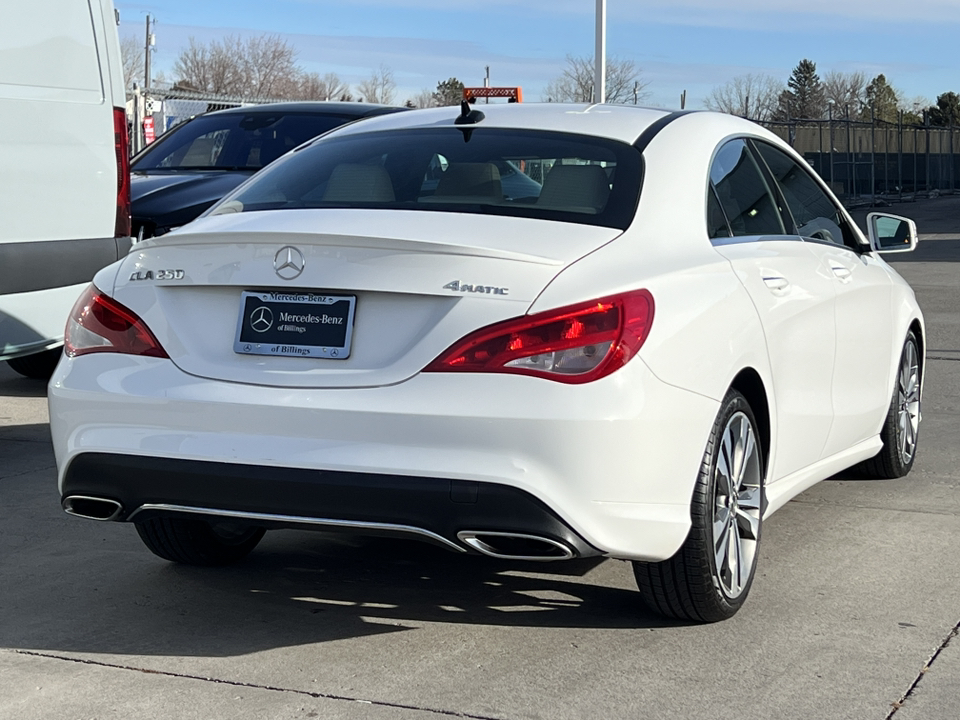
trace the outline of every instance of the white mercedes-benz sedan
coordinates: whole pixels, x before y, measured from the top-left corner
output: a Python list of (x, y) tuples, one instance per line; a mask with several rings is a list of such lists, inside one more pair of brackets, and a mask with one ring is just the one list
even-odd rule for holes
[(238, 561), (253, 549), (266, 529), (290, 527), (419, 538), (458, 552), (543, 561), (602, 555), (632, 561), (641, 598), (654, 611), (693, 621), (717, 621), (737, 613), (752, 586), (764, 519), (803, 489), (849, 467), (874, 478), (908, 474), (916, 456), (924, 351), (924, 325), (913, 291), (879, 255), (914, 249), (917, 227), (906, 218), (872, 213), (866, 237), (804, 159), (772, 133), (733, 116), (598, 105), (512, 105), (434, 109), (379, 117), (335, 130), (283, 156), (191, 224), (136, 246), (126, 258), (100, 272), (68, 318), (65, 355), (50, 383), (49, 396), (62, 506), (71, 515), (133, 524), (151, 552), (174, 562), (204, 565)]

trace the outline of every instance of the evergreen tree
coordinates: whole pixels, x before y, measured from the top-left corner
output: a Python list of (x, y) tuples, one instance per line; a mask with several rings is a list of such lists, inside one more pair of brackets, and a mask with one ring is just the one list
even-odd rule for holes
[(952, 91), (941, 94), (937, 98), (936, 105), (931, 107), (928, 112), (930, 123), (932, 125), (944, 127), (953, 127), (960, 126), (960, 95)]
[(779, 94), (776, 101), (776, 105), (771, 114), (771, 120), (781, 122), (785, 122), (796, 118), (793, 111), (792, 93), (788, 90), (784, 88)]
[(438, 82), (436, 91), (433, 94), (433, 98), (437, 106), (452, 106), (459, 105), (463, 97), (463, 92), (464, 84), (453, 76), (445, 81)]
[(883, 74), (878, 74), (868, 85), (866, 91), (867, 106), (866, 113), (873, 111), (873, 116), (878, 120), (893, 123), (897, 122), (898, 117), (899, 101), (898, 93), (887, 81)]
[(823, 117), (825, 108), (825, 94), (823, 85), (816, 71), (816, 63), (804, 58), (793, 70), (787, 84), (788, 88), (780, 98), (778, 115), (788, 110), (790, 118), (799, 118), (818, 119)]

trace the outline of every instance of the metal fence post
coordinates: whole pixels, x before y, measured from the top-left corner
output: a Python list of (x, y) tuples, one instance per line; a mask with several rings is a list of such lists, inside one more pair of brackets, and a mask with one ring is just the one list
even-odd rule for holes
[(845, 117), (847, 141), (846, 146), (846, 167), (847, 181), (845, 184), (845, 190), (851, 197), (856, 198), (856, 183), (855, 174), (856, 170), (855, 163), (855, 154), (853, 149), (852, 134), (852, 125), (849, 110), (849, 104), (845, 104)]
[(914, 163), (913, 174), (913, 187), (914, 199), (916, 199), (917, 189), (919, 184), (918, 179), (918, 133), (915, 126), (913, 129), (913, 159)]
[(954, 155), (954, 129), (951, 118), (949, 129), (949, 150), (950, 154), (949, 175), (950, 189), (951, 193), (955, 191), (955, 175), (954, 162), (955, 164)]
[(830, 177), (831, 191), (834, 191), (834, 143), (833, 120), (833, 106), (831, 102), (828, 106), (829, 134), (829, 150), (830, 172)]
[(871, 159), (870, 181), (871, 185), (870, 193), (871, 201), (871, 205), (875, 205), (876, 201), (876, 151), (875, 142), (876, 138), (875, 127), (875, 118), (871, 107), (871, 131), (870, 135)]
[(821, 119), (817, 121), (818, 131), (818, 165), (817, 170), (818, 174), (823, 175), (823, 121)]
[(898, 185), (899, 199), (902, 200), (903, 188), (903, 111), (898, 111)]
[(134, 83), (133, 98), (133, 105), (130, 142), (131, 156), (137, 154), (141, 149), (141, 130), (142, 124), (141, 115), (142, 93), (141, 89), (138, 84)]

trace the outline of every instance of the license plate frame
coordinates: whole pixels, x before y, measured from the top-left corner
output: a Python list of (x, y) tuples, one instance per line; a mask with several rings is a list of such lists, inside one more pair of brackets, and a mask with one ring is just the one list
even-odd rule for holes
[(245, 290), (241, 294), (241, 298), (233, 351), (243, 355), (262, 355), (340, 360), (350, 358), (356, 306), (356, 295), (314, 292), (268, 291)]

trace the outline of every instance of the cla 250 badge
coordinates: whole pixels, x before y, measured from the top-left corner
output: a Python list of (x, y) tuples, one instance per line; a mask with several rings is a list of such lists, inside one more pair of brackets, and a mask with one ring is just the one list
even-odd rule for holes
[(183, 269), (162, 269), (157, 271), (147, 270), (139, 270), (132, 273), (130, 277), (130, 281), (158, 280), (182, 280), (186, 274)]
[(455, 280), (443, 286), (442, 288), (458, 292), (463, 292), (482, 293), (499, 295), (508, 296), (508, 288), (480, 285), (465, 284)]

